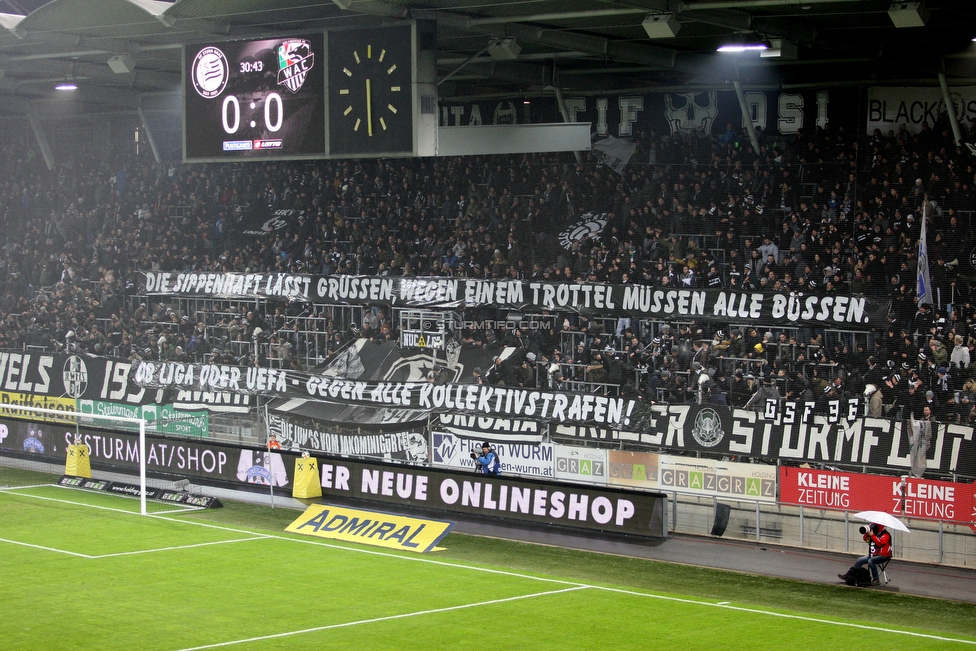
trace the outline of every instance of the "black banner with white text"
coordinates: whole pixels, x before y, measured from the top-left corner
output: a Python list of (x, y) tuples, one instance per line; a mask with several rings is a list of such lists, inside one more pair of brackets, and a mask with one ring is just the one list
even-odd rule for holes
[(560, 442), (598, 441), (607, 444), (712, 454), (736, 457), (759, 457), (789, 463), (817, 463), (880, 468), (904, 473), (913, 467), (913, 454), (923, 455), (926, 471), (976, 476), (976, 443), (973, 429), (970, 425), (932, 423), (931, 436), (919, 451), (919, 440), (913, 440), (910, 422), (860, 417), (864, 406), (858, 398), (845, 401), (832, 401), (827, 414), (815, 414), (814, 403), (770, 402), (763, 411), (694, 405), (655, 405), (650, 408), (650, 416), (644, 429), (616, 429), (555, 423), (551, 431), (553, 440)]
[(647, 415), (647, 405), (641, 401), (620, 397), (472, 384), (435, 384), (428, 382), (389, 382), (345, 380), (295, 370), (204, 364), (188, 364), (143, 361), (135, 368), (135, 383), (145, 388), (221, 392), (312, 400), (369, 406), (420, 410), (432, 413), (453, 412), (505, 418), (548, 420), (616, 427), (638, 427)]
[(143, 272), (144, 291), (149, 294), (237, 299), (260, 298), (326, 304), (382, 305), (424, 308), (494, 307), (500, 309), (569, 311), (586, 314), (619, 315), (647, 318), (681, 318), (724, 321), (739, 320), (834, 326), (853, 328), (885, 324), (891, 303), (887, 300), (855, 296), (663, 288), (636, 284), (574, 283), (553, 283), (536, 281), (463, 279), (440, 277), (410, 277), (328, 276), (276, 273), (189, 273)]
[(320, 461), (323, 498), (350, 498), (382, 503), (389, 508), (406, 507), (503, 519), (546, 526), (557, 526), (653, 537), (667, 536), (664, 509), (667, 497), (660, 493), (558, 483), (551, 481), (491, 476), (470, 472), (365, 463), (348, 460), (327, 459)]

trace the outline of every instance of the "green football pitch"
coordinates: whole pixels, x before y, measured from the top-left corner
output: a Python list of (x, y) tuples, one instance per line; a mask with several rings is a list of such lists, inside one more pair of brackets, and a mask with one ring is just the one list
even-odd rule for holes
[(136, 500), (51, 486), (0, 490), (0, 647), (6, 651), (74, 649), (169, 651), (196, 649), (581, 649), (843, 649), (847, 648), (926, 649), (976, 648), (976, 606), (875, 591), (805, 583), (454, 534), (441, 541), (445, 550), (424, 555), (393, 552), (283, 533), (300, 512), (231, 503), (220, 509), (139, 516)]

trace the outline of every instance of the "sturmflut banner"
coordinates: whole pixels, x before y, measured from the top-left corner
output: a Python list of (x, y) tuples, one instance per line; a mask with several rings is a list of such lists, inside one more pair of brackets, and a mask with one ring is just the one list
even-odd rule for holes
[(647, 405), (631, 398), (470, 384), (434, 384), (427, 382), (388, 382), (343, 380), (292, 370), (205, 364), (188, 364), (142, 361), (134, 371), (135, 383), (142, 387), (161, 389), (202, 390), (318, 400), (370, 406), (420, 410), (437, 413), (450, 412), (514, 419), (552, 420), (574, 423), (590, 423), (612, 427), (638, 427), (647, 415)]
[(437, 278), (345, 276), (323, 276), (277, 273), (190, 273), (142, 272), (145, 292), (151, 294), (237, 299), (261, 298), (315, 303), (378, 304), (407, 307), (430, 308), (488, 307), (536, 311), (545, 310), (652, 318), (689, 318), (705, 320), (773, 321), (819, 325), (868, 326), (886, 323), (891, 301), (857, 296), (850, 296), (664, 288), (639, 285), (615, 285), (600, 283), (553, 283), (532, 281)]
[[(867, 466), (905, 472), (913, 468), (910, 422), (859, 417), (860, 401), (854, 399), (847, 401), (833, 401), (828, 414), (814, 414), (814, 403), (786, 402), (758, 411), (701, 405), (653, 405), (644, 429), (598, 427), (558, 422), (552, 426), (553, 441), (574, 444), (583, 441), (600, 441), (611, 445), (625, 444), (636, 447), (666, 448), (734, 457), (760, 457), (788, 462)], [(976, 432), (971, 426), (959, 424), (933, 424), (931, 441), (925, 453), (924, 465), (927, 470), (971, 476), (976, 473)]]

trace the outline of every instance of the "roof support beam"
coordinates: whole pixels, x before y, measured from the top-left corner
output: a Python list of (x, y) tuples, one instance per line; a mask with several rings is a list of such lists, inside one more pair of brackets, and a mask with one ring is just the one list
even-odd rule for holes
[(55, 162), (51, 148), (42, 124), (40, 119), (32, 107), (29, 107), (26, 114), (31, 127), (37, 141), (48, 170), (54, 169)]

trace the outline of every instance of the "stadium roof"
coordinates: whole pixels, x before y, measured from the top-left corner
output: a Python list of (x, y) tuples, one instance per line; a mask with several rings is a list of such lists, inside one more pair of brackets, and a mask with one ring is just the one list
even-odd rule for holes
[[(172, 3), (153, 0), (0, 0), (0, 117), (132, 112), (148, 97), (179, 97), (182, 44), (304, 33), (309, 31), (389, 24), (408, 18), (437, 20), (439, 94), (442, 99), (523, 96), (561, 90), (583, 93), (719, 88), (736, 79), (756, 89), (873, 84), (934, 85), (943, 71), (950, 85), (976, 84), (976, 5), (950, 0), (910, 3), (879, 0), (437, 0), (181, 0)], [(778, 50), (781, 56), (761, 58), (756, 51), (733, 55), (715, 52), (721, 44), (761, 42)], [(70, 107), (58, 100), (54, 85), (68, 80), (79, 86)], [(515, 38), (508, 59), (490, 56), (489, 43)]]

